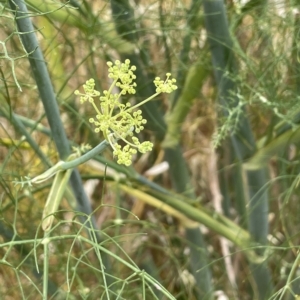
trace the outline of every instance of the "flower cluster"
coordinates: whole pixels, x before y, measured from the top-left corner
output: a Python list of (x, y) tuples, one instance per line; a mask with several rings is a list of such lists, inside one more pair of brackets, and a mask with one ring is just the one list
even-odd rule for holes
[(166, 75), (167, 77), (165, 81), (161, 80), (160, 77), (156, 77), (154, 81), (154, 83), (156, 87), (156, 92), (159, 93), (170, 93), (178, 88), (177, 87), (175, 84), (176, 83), (176, 79), (170, 79), (171, 73), (167, 73)]
[[(134, 71), (136, 70), (136, 66), (130, 66), (130, 60), (126, 59), (124, 64), (117, 60), (114, 64), (111, 62), (107, 62), (109, 74), (108, 77), (112, 79), (113, 81), (109, 89), (103, 91), (102, 97), (95, 87), (95, 83), (94, 79), (90, 79), (83, 85), (84, 93), (80, 93), (77, 89), (75, 92), (76, 95), (80, 95), (81, 104), (87, 101), (91, 103), (96, 112), (95, 118), (90, 118), (89, 122), (95, 125), (95, 132), (102, 132), (105, 138), (113, 148), (113, 153), (119, 164), (123, 164), (127, 166), (131, 165), (133, 156), (138, 152), (145, 153), (152, 150), (153, 144), (147, 141), (141, 143), (134, 133), (138, 133), (143, 130), (147, 120), (143, 118), (141, 110), (137, 110), (138, 107), (162, 93), (170, 93), (177, 88), (175, 79), (170, 79), (171, 74), (167, 73), (165, 82), (158, 77), (155, 78), (154, 83), (156, 87), (156, 94), (133, 106), (129, 103), (123, 104), (120, 101), (122, 95), (131, 94), (136, 94), (136, 87)], [(119, 93), (113, 93), (115, 86), (119, 89)], [(121, 139), (125, 144), (123, 147), (118, 143)], [(99, 99), (98, 105), (95, 104), (94, 97)]]

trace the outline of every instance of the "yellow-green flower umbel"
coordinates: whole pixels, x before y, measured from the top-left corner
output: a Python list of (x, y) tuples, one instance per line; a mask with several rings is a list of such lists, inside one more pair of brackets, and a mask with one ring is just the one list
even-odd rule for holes
[[(154, 98), (161, 93), (170, 93), (177, 89), (176, 83), (176, 79), (170, 79), (171, 73), (166, 73), (166, 80), (162, 80), (158, 77), (155, 78), (154, 83), (156, 87), (156, 93), (145, 100), (133, 106), (129, 103), (123, 104), (120, 101), (122, 95), (131, 94), (136, 94), (135, 86), (136, 87), (134, 71), (136, 70), (136, 66), (130, 66), (130, 60), (126, 59), (124, 64), (116, 59), (115, 63), (107, 62), (109, 74), (108, 77), (114, 80), (108, 90), (104, 90), (101, 97), (99, 91), (95, 90), (95, 83), (94, 79), (90, 79), (83, 85), (84, 93), (81, 93), (76, 89), (75, 94), (80, 96), (81, 103), (88, 101), (92, 104), (96, 112), (96, 118), (89, 118), (89, 122), (94, 124), (95, 128), (95, 132), (102, 132), (105, 138), (110, 144), (113, 149), (113, 153), (119, 164), (123, 164), (127, 166), (131, 165), (133, 156), (138, 150), (141, 154), (152, 150), (153, 145), (149, 140), (141, 143), (134, 133), (139, 133), (143, 130), (147, 120), (142, 118), (142, 111), (136, 108)], [(118, 142), (121, 139), (126, 145), (122, 147)], [(115, 86), (119, 89), (119, 93), (113, 93)], [(94, 99), (99, 97), (100, 102), (96, 105)]]

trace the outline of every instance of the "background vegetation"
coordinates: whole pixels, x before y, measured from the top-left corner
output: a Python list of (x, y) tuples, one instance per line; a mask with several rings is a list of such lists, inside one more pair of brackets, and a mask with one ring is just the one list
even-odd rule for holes
[[(0, 224), (0, 299), (284, 299), (296, 299), (300, 293), (299, 244), (299, 125), (300, 115), (299, 94), (300, 90), (299, 57), (300, 18), (298, 1), (154, 0), (68, 1), (70, 2), (25, 0), (1, 1), (0, 128), (1, 215)], [(105, 138), (96, 133), (88, 120), (95, 112), (87, 105), (82, 105), (74, 93), (90, 78), (94, 78), (97, 90), (102, 91), (110, 86), (106, 62), (129, 59), (137, 68), (137, 94), (123, 100), (137, 103), (155, 93), (153, 79), (170, 71), (177, 80), (178, 89), (172, 94), (163, 94), (142, 107), (144, 117), (148, 120), (145, 132), (139, 138), (155, 143), (153, 152), (135, 156), (132, 167), (118, 166), (109, 148), (73, 171), (51, 231), (44, 233), (41, 227), (43, 209), (53, 183), (52, 179), (31, 187), (14, 184), (42, 173), (60, 160), (67, 160), (73, 146), (89, 143), (94, 148)]]

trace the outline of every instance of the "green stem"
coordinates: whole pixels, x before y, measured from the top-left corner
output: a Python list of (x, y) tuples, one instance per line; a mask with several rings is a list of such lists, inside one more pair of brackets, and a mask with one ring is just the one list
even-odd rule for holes
[[(65, 160), (69, 156), (71, 151), (67, 136), (63, 126), (57, 101), (47, 67), (46, 61), (40, 48), (38, 42), (33, 25), (30, 18), (25, 1), (19, 0), (9, 0), (8, 2), (15, 17), (15, 19), (18, 29), (19, 37), (24, 48), (28, 54), (28, 57), (33, 75), (36, 82), (40, 97), (43, 103), (48, 122), (51, 129), (52, 136), (59, 154), (60, 159)], [(81, 178), (79, 172), (75, 169), (71, 175), (70, 182), (77, 201), (77, 209), (83, 213), (80, 217), (82, 221), (85, 221), (92, 212), (91, 204), (84, 190)], [(94, 216), (92, 216), (89, 225), (95, 230), (97, 242), (101, 242), (101, 237), (98, 230)], [(108, 272), (110, 272), (110, 265), (104, 256), (103, 258)], [(108, 282), (111, 282), (111, 278), (108, 278)]]
[[(119, 79), (115, 79), (111, 85), (106, 96), (108, 100), (109, 99), (109, 95), (110, 96), (112, 91), (116, 84), (118, 80)], [(108, 109), (105, 113), (107, 116), (109, 112), (109, 106)], [(112, 114), (113, 110), (113, 108), (110, 113), (110, 115)]]
[(61, 161), (59, 162), (55, 165), (42, 174), (32, 179), (31, 182), (37, 184), (42, 182), (48, 179), (57, 173), (57, 172), (75, 168), (91, 159), (98, 154), (102, 153), (109, 144), (106, 140), (104, 140), (90, 151), (79, 157), (70, 161)]
[(293, 277), (298, 269), (299, 269), (300, 261), (300, 254), (299, 252), (294, 263), (293, 264), (292, 268), (287, 279), (287, 281), (285, 287), (284, 287), (280, 297), (279, 300), (282, 300), (284, 295), (285, 295), (286, 290), (290, 290), (292, 288), (291, 285), (293, 281), (292, 282)]
[[(231, 78), (237, 78), (238, 74), (237, 63), (234, 56), (233, 44), (228, 23), (226, 10), (224, 0), (204, 0), (203, 3), (206, 29), (212, 57), (212, 63), (214, 70), (214, 74), (218, 88), (220, 104), (225, 107), (224, 114), (227, 118), (230, 112), (234, 111), (241, 104), (239, 99), (236, 95), (238, 90), (237, 82)], [(266, 170), (262, 169), (255, 172), (246, 172), (245, 176), (248, 182), (243, 184), (242, 188), (248, 197), (249, 201), (247, 212), (249, 222), (248, 227), (251, 234), (256, 242), (261, 243), (265, 246), (267, 245), (268, 223), (268, 194), (266, 190), (267, 182), (267, 177)], [(236, 160), (240, 163), (255, 153), (256, 149), (256, 145), (255, 140), (247, 114), (245, 107), (241, 107), (242, 112), (237, 120), (237, 131), (231, 135), (231, 141)], [(249, 264), (251, 269), (258, 293), (257, 299), (267, 299), (273, 289), (272, 278), (266, 262), (258, 264)], [(248, 188), (246, 191), (246, 183)], [(257, 251), (259, 255), (261, 251)]]
[(48, 234), (46, 233), (45, 232), (44, 237), (45, 239), (43, 240), (44, 250), (44, 260), (43, 279), (43, 300), (47, 300), (48, 298), (48, 284), (49, 266), (49, 243)]
[(12, 111), (10, 115), (7, 108), (4, 104), (0, 109), (1, 114), (8, 120), (10, 120), (16, 129), (17, 130), (23, 135), (24, 135), (27, 141), (35, 152), (46, 166), (49, 167), (51, 166), (51, 162), (45, 155), (38, 145), (32, 137), (31, 135), (26, 129), (24, 125), (16, 115)]
[(127, 108), (127, 111), (130, 111), (137, 108), (138, 107), (153, 99), (160, 94), (161, 94), (161, 92), (157, 92), (159, 93), (156, 93), (144, 100), (137, 104), (132, 107), (131, 106), (128, 110)]

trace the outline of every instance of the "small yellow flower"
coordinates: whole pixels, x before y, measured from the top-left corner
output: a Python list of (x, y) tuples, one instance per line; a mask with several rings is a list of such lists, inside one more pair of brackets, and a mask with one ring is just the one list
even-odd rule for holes
[[(123, 64), (117, 59), (115, 63), (107, 62), (108, 70), (108, 77), (114, 80), (108, 91), (104, 90), (101, 96), (99, 91), (95, 90), (95, 83), (94, 79), (90, 79), (83, 85), (84, 93), (80, 93), (77, 89), (74, 95), (79, 95), (81, 104), (89, 100), (96, 112), (95, 118), (90, 118), (89, 122), (95, 125), (95, 132), (102, 132), (105, 138), (113, 148), (113, 153), (119, 164), (123, 164), (127, 166), (131, 165), (133, 157), (137, 152), (144, 153), (152, 150), (153, 145), (150, 141), (140, 142), (134, 133), (139, 133), (143, 130), (147, 120), (143, 118), (142, 111), (135, 109), (139, 106), (152, 99), (161, 93), (170, 93), (177, 89), (175, 78), (170, 80), (171, 74), (167, 72), (165, 82), (158, 77), (155, 78), (154, 83), (156, 87), (156, 94), (141, 102), (133, 106), (129, 103), (123, 104), (120, 101), (122, 95), (131, 94), (135, 94), (136, 83), (133, 81), (137, 78), (134, 73), (136, 66), (130, 66), (130, 60), (127, 58)], [(115, 94), (113, 93), (114, 87), (119, 88), (120, 92)], [(121, 140), (126, 143), (123, 147), (117, 142)], [(99, 100), (98, 105), (94, 103), (96, 96)]]

